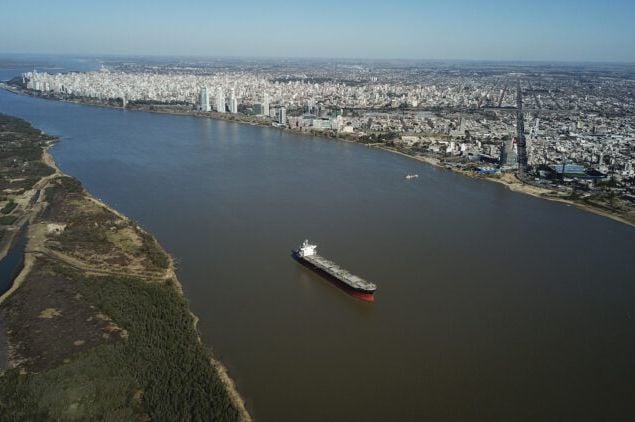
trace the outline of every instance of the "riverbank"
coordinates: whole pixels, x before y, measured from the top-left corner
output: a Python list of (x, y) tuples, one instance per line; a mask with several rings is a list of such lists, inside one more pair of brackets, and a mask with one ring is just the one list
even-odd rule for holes
[(54, 101), (69, 102), (75, 104), (91, 106), (110, 109), (114, 109), (180, 116), (185, 116), (218, 120), (267, 128), (308, 136), (312, 136), (330, 139), (336, 139), (353, 143), (360, 143), (352, 139), (351, 135), (342, 135), (334, 132), (332, 137), (323, 131), (307, 131), (299, 130), (273, 125), (271, 121), (257, 116), (251, 116), (240, 114), (209, 112), (202, 112), (179, 106), (163, 105), (147, 105), (129, 104), (124, 108), (120, 105), (115, 105), (105, 101), (79, 97), (64, 98), (56, 95), (42, 95), (41, 93), (0, 82), (0, 88), (17, 95), (21, 95), (39, 98)]
[(515, 174), (511, 173), (505, 173), (501, 175), (486, 177), (480, 177), (475, 174), (462, 171), (446, 166), (438, 159), (431, 157), (414, 155), (399, 151), (389, 147), (379, 146), (374, 147), (385, 151), (397, 154), (440, 168), (460, 174), (464, 176), (501, 184), (505, 186), (512, 191), (532, 196), (538, 198), (561, 203), (570, 206), (574, 206), (579, 209), (588, 212), (605, 217), (630, 226), (635, 228), (635, 209), (626, 207), (625, 210), (619, 213), (601, 204), (591, 204), (581, 199), (572, 199), (568, 193), (558, 192), (548, 188), (541, 187), (523, 182), (517, 178)]
[(560, 194), (552, 190), (530, 185), (519, 180), (515, 175), (510, 173), (504, 175), (499, 178), (486, 178), (484, 179), (503, 184), (512, 191), (521, 193), (539, 198), (561, 203), (569, 206), (573, 206), (581, 210), (605, 217), (630, 226), (635, 228), (635, 210), (625, 211), (624, 214), (618, 214), (614, 211), (601, 207), (602, 204), (592, 205), (582, 200), (571, 199), (569, 194)]
[[(128, 106), (127, 110), (203, 118), (207, 118), (276, 129), (291, 133), (319, 137), (364, 145), (397, 154), (469, 177), (502, 184), (512, 191), (572, 206), (584, 211), (596, 214), (630, 226), (635, 228), (635, 207), (625, 201), (611, 199), (613, 205), (602, 198), (593, 200), (587, 196), (572, 197), (569, 192), (563, 192), (521, 181), (515, 175), (510, 173), (496, 176), (480, 176), (475, 173), (462, 170), (458, 168), (449, 166), (436, 157), (401, 151), (386, 145), (366, 144), (347, 134), (334, 133), (332, 137), (322, 131), (300, 131), (295, 129), (272, 126), (270, 121), (251, 116), (212, 112), (206, 113), (190, 110), (177, 110), (168, 105), (164, 106), (156, 105)], [(77, 97), (70, 99), (63, 99), (48, 95), (41, 95), (34, 91), (0, 83), (0, 87), (17, 95), (24, 95), (58, 101), (67, 101), (79, 104), (99, 107), (120, 109), (122, 107), (105, 103), (100, 100), (93, 100)]]
[(196, 329), (196, 319), (190, 311), (175, 273), (174, 261), (150, 234), (124, 216), (94, 198), (74, 179), (61, 173), (47, 152), (53, 140), (19, 119), (0, 115), (0, 129), (4, 163), (2, 175), (3, 203), (15, 203), (3, 228), (2, 237), (13, 237), (17, 231), (13, 225), (26, 219), (27, 239), (24, 267), (9, 290), (0, 295), (0, 316), (8, 338), (9, 369), (0, 376), (0, 413), (18, 418), (92, 419), (110, 415), (119, 420), (140, 419), (194, 419), (251, 420), (243, 401), (227, 372), (203, 345)]

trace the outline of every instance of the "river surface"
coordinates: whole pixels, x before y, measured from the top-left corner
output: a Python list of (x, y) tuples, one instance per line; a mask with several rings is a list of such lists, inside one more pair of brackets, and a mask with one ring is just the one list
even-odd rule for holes
[[(7, 251), (6, 255), (0, 259), (0, 296), (11, 288), (14, 280), (18, 275), (24, 266), (24, 253), (27, 241), (26, 231), (24, 230), (16, 234), (16, 238), (14, 238), (14, 243), (11, 248)], [(0, 320), (0, 372), (8, 367), (8, 361), (9, 353), (8, 346), (9, 346), (5, 328), (1, 317)]]
[(59, 73), (88, 71), (97, 70), (101, 65), (101, 61), (93, 57), (79, 57), (39, 54), (41, 55), (25, 54), (7, 54), (0, 53), (0, 81), (6, 81), (27, 72), (31, 72), (35, 70), (38, 72)]
[[(633, 420), (635, 413), (635, 229), (572, 207), (511, 192), (499, 184), (474, 180), (394, 154), (349, 143), (286, 133), (278, 130), (205, 119), (106, 109), (18, 96), (0, 90), (0, 112), (16, 115), (62, 139), (51, 151), (63, 171), (79, 178), (92, 193), (149, 229), (178, 261), (178, 274), (199, 324), (203, 338), (230, 370), (256, 419), (264, 421), (373, 420), (489, 421), (498, 420)], [(319, 252), (378, 285), (375, 304), (354, 299), (291, 259), (289, 251), (306, 238), (319, 244)], [(419, 179), (403, 180), (408, 173), (419, 173)]]

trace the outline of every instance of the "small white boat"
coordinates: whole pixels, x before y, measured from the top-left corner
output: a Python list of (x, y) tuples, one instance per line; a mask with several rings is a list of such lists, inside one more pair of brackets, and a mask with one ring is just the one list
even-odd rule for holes
[(405, 176), (406, 177), (404, 178), (409, 180), (414, 178), (418, 178), (420, 176), (417, 174), (409, 174)]

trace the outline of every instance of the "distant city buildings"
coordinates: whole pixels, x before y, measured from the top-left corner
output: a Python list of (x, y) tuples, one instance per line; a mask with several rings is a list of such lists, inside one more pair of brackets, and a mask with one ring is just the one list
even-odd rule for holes
[(263, 94), (262, 110), (262, 114), (266, 116), (269, 116), (270, 112), (270, 98), (268, 94), (266, 93)]
[(501, 150), (500, 159), (501, 167), (506, 170), (514, 170), (518, 168), (517, 145), (516, 138), (510, 138), (503, 141), (501, 146)]
[(199, 101), (200, 105), (200, 110), (204, 112), (208, 112), (211, 111), (211, 108), (209, 100), (209, 95), (207, 87), (202, 87), (201, 89)]
[(231, 91), (229, 103), (229, 109), (230, 113), (234, 113), (234, 114), (238, 112), (238, 101), (235, 95), (235, 89), (232, 88)]
[(547, 69), (535, 74), (505, 73), (498, 69), (481, 71), (455, 69), (451, 71), (412, 66), (402, 68), (359, 65), (351, 66), (308, 66), (301, 69), (257, 70), (215, 71), (167, 67), (161, 71), (142, 68), (129, 71), (104, 69), (96, 72), (57, 74), (26, 72), (20, 80), (26, 88), (52, 95), (133, 104), (159, 103), (211, 112), (210, 95), (215, 110), (220, 113), (241, 111), (295, 130), (308, 131), (330, 131), (372, 143), (390, 143), (416, 154), (427, 154), (466, 164), (482, 161), (498, 164), (502, 170), (513, 171), (517, 166), (516, 93), (519, 77), (523, 94), (524, 122), (527, 158), (530, 168), (546, 170), (564, 162), (595, 170), (620, 183), (627, 183), (634, 178), (635, 140), (635, 78), (613, 72), (610, 77), (588, 71), (581, 80)]
[(225, 113), (226, 111), (226, 106), (224, 93), (222, 88), (219, 87), (217, 92), (216, 99), (216, 111), (220, 113)]

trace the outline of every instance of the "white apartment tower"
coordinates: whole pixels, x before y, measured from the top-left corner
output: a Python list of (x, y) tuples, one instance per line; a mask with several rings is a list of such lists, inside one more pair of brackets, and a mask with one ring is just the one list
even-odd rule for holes
[(270, 112), (270, 106), (269, 101), (270, 103), (269, 95), (266, 93), (264, 93), (263, 98), (263, 105), (262, 103), (263, 109), (263, 115), (268, 116), (269, 116)]
[(201, 88), (200, 95), (199, 104), (200, 102), (200, 110), (204, 112), (208, 112), (211, 111), (211, 108), (209, 100), (209, 94), (208, 90), (206, 86), (205, 86)]
[(217, 112), (221, 113), (225, 113), (226, 109), (224, 92), (223, 92), (222, 88), (218, 88), (218, 90), (216, 98), (216, 104)]
[(235, 94), (235, 89), (232, 89), (231, 91), (229, 103), (229, 107), (230, 113), (234, 114), (238, 112), (237, 105), (238, 107), (238, 102), (236, 97)]

